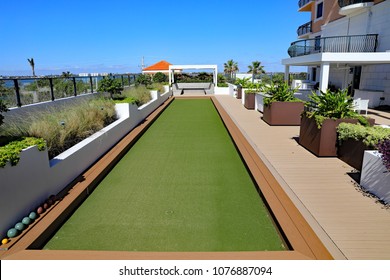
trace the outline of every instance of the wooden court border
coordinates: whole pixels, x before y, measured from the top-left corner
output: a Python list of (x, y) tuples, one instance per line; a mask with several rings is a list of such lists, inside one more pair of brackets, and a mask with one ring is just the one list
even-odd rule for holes
[[(15, 238), (0, 251), (0, 259), (74, 260), (151, 260), (249, 260), (264, 259), (269, 260), (333, 259), (329, 252), (277, 181), (229, 115), (214, 96), (201, 96), (199, 97), (176, 97), (170, 98), (166, 101), (139, 125), (131, 131), (109, 151), (75, 181), (66, 191), (64, 197), (53, 206), (35, 223), (22, 233), (19, 237)], [(109, 251), (63, 250), (43, 250), (39, 249), (53, 233), (82, 202), (87, 198), (89, 194), (109, 172), (175, 98), (202, 98), (211, 99), (249, 170), (289, 243), (292, 249), (287, 251), (259, 251), (237, 252), (143, 252)]]

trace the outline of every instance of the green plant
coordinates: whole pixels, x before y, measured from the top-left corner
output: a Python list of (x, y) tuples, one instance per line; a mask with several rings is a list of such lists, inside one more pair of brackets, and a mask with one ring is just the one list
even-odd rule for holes
[(263, 68), (265, 67), (263, 66), (262, 66), (260, 61), (253, 61), (251, 65), (248, 66), (248, 70), (249, 69), (247, 73), (251, 73), (252, 75), (252, 83), (254, 83), (254, 79), (257, 74), (264, 74), (265, 72)]
[(238, 63), (233, 61), (233, 59), (230, 59), (232, 60), (228, 60), (225, 64), (224, 62), (224, 73), (229, 75), (230, 78), (233, 79), (233, 76), (238, 70), (239, 72)]
[(362, 141), (367, 147), (371, 148), (376, 149), (379, 143), (384, 140), (390, 138), (390, 129), (377, 126), (370, 127), (359, 125), (361, 124), (340, 123), (337, 128), (338, 136), (338, 140), (343, 141), (349, 139), (353, 139), (358, 141)]
[(66, 107), (53, 109), (37, 112), (33, 114), (24, 116), (23, 119), (13, 119), (5, 124), (0, 131), (0, 137), (11, 139), (29, 137), (43, 138), (46, 142), (49, 158), (52, 158), (94, 133), (102, 128), (116, 119), (115, 103), (110, 99), (93, 99), (88, 101), (84, 101), (70, 108)]
[(168, 78), (165, 74), (161, 72), (157, 72), (153, 77), (153, 79), (152, 79), (154, 83), (160, 83), (167, 82)]
[(265, 106), (269, 106), (274, 102), (295, 102), (302, 101), (294, 96), (298, 89), (294, 89), (289, 86), (287, 82), (278, 83), (276, 82), (277, 83), (272, 83), (268, 86), (267, 87), (267, 93), (271, 96), (264, 97), (264, 104)]
[(165, 89), (163, 85), (160, 83), (154, 83), (146, 87), (151, 90), (156, 90), (161, 93), (164, 93)]
[(152, 79), (150, 75), (145, 74), (141, 74), (137, 76), (135, 83), (137, 86), (140, 85), (147, 86), (152, 84)]
[(328, 89), (326, 92), (321, 92), (318, 96), (314, 91), (309, 97), (309, 101), (305, 103), (306, 109), (304, 112), (308, 118), (315, 118), (318, 128), (322, 126), (323, 121), (327, 119), (333, 119), (354, 118), (359, 120), (363, 124), (367, 125), (368, 121), (353, 110), (353, 100), (348, 94), (348, 89), (338, 90), (334, 92)]
[(112, 98), (113, 95), (119, 93), (123, 90), (122, 86), (119, 80), (118, 79), (114, 79), (110, 77), (104, 77), (103, 79), (99, 81), (98, 90), (98, 91), (102, 92), (106, 92), (110, 94), (111, 98)]
[(381, 156), (383, 163), (387, 169), (388, 170), (390, 171), (390, 136), (389, 138), (382, 140), (378, 145), (378, 149), (382, 156)]
[[(127, 88), (122, 92), (122, 96), (126, 99), (133, 102), (128, 102), (137, 104), (137, 106), (140, 106), (150, 101), (151, 97), (150, 90), (148, 89), (144, 86), (141, 85), (139, 86)], [(126, 102), (124, 101), (120, 101), (120, 103)]]
[(250, 80), (250, 78), (237, 78), (235, 81), (235, 85), (239, 85), (243, 88), (248, 88), (251, 83)]
[(255, 94), (263, 91), (263, 89), (264, 85), (260, 83), (250, 83), (250, 81), (247, 85), (248, 90), (245, 90), (245, 94)]
[(4, 104), (2, 99), (0, 99), (0, 126), (4, 123), (3, 122), (4, 117), (1, 113), (4, 112), (8, 111), (8, 109), (6, 105)]
[(15, 141), (13, 141), (4, 146), (0, 147), (0, 167), (4, 167), (8, 161), (9, 162), (10, 162), (12, 166), (14, 166), (19, 162), (20, 158), (20, 154), (22, 150), (31, 146), (35, 145), (37, 146), (39, 151), (43, 151), (45, 149), (46, 145), (45, 141), (41, 138), (27, 137), (23, 137), (22, 139)]

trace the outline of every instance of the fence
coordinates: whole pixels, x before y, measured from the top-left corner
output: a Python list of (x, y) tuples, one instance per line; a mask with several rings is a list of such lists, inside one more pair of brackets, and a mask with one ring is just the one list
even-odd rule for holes
[[(12, 78), (6, 78), (0, 79), (0, 99), (9, 107), (19, 107), (30, 104), (47, 101), (52, 101), (63, 98), (97, 92), (98, 86), (98, 82), (105, 76), (89, 76), (85, 77), (75, 76), (70, 76), (68, 77), (40, 77)], [(135, 83), (136, 76), (140, 74), (117, 74), (115, 75), (111, 75), (112, 78), (120, 80), (123, 87), (129, 86)]]

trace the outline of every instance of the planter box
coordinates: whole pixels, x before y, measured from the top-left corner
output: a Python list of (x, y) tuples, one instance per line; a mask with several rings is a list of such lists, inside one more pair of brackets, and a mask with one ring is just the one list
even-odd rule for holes
[(241, 99), (242, 97), (242, 87), (237, 87), (237, 99)]
[(254, 110), (255, 108), (255, 94), (245, 94), (245, 100), (244, 104), (245, 108), (249, 109), (250, 110)]
[(0, 213), (8, 213), (0, 218), (0, 235), (5, 236), (7, 230), (39, 204), (53, 194), (57, 194), (70, 183), (99, 158), (103, 155), (122, 138), (140, 123), (171, 96), (171, 91), (162, 95), (157, 94), (157, 98), (138, 108), (134, 105), (124, 103), (120, 104), (116, 104), (116, 109), (119, 119), (50, 160), (46, 151), (38, 151), (37, 147), (31, 147), (22, 151), (19, 162), (16, 166), (12, 166), (8, 163), (4, 168), (0, 168), (1, 195), (0, 196)]
[(377, 151), (365, 151), (364, 154), (360, 183), (361, 187), (368, 191), (370, 193), (375, 195), (381, 200), (387, 204), (390, 204), (390, 172), (386, 168), (383, 163), (381, 158), (381, 154)]
[[(323, 122), (322, 126), (319, 130), (316, 123), (315, 118), (308, 118), (304, 115), (301, 119), (300, 131), (299, 138), (299, 144), (301, 145), (317, 156), (337, 156), (337, 132), (336, 127), (342, 122), (351, 123), (355, 124), (359, 121), (356, 119), (339, 119), (335, 120), (331, 119), (328, 119)], [(370, 125), (374, 124), (374, 119), (369, 119)]]
[(263, 116), (263, 120), (270, 125), (300, 125), (301, 121), (301, 115), (304, 109), (304, 102), (272, 102), (270, 106), (264, 106)]
[(362, 170), (363, 159), (364, 153), (366, 150), (370, 150), (371, 148), (366, 146), (363, 142), (364, 141), (360, 141), (353, 139), (346, 139), (348, 140), (339, 141), (339, 144), (337, 148), (337, 154), (339, 158), (354, 168), (360, 171)]

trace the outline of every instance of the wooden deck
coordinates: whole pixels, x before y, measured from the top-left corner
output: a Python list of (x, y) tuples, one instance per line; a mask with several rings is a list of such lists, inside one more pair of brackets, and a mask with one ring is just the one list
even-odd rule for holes
[[(353, 168), (337, 158), (318, 158), (297, 143), (297, 138), (299, 134), (299, 126), (291, 127), (284, 126), (272, 127), (261, 120), (262, 113), (252, 110), (247, 110), (242, 106), (241, 101), (229, 96), (216, 96), (219, 101), (279, 182), (335, 259), (390, 259), (390, 211), (370, 197), (366, 196), (356, 188), (349, 174)], [(369, 115), (376, 119), (376, 123), (390, 125), (390, 114), (377, 111), (370, 110)]]

